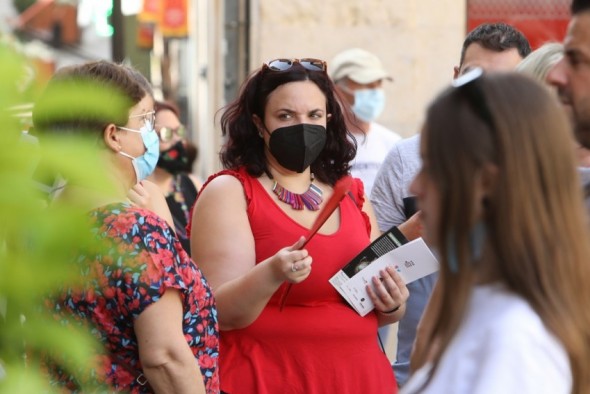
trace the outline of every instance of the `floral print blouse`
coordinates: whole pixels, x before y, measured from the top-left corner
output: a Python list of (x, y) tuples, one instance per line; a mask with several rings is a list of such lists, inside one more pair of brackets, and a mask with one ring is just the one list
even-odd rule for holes
[[(133, 328), (134, 320), (148, 307), (159, 300), (167, 288), (177, 289), (181, 292), (183, 305), (183, 332), (200, 368), (208, 394), (219, 393), (218, 361), (219, 339), (216, 307), (210, 287), (199, 269), (188, 256), (166, 222), (151, 212), (126, 203), (116, 203), (93, 210), (90, 215), (98, 246), (81, 255), (78, 260), (82, 280), (80, 288), (66, 288), (53, 306), (56, 318), (64, 320), (71, 318), (81, 324), (89, 323), (93, 334), (104, 344), (106, 355), (99, 357), (97, 370), (93, 373), (98, 381), (117, 391), (136, 393), (150, 393), (149, 387), (140, 385), (136, 380), (141, 371), (137, 341)], [(66, 384), (69, 378), (64, 374), (58, 379)]]

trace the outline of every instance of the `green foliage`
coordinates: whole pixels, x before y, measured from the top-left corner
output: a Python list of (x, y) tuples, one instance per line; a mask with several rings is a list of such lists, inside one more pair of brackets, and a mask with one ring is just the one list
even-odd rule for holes
[[(107, 190), (111, 185), (103, 169), (96, 145), (96, 138), (82, 139), (69, 136), (43, 138), (41, 145), (23, 139), (19, 122), (6, 108), (33, 100), (36, 92), (25, 90), (18, 82), (24, 80), (25, 61), (7, 48), (0, 46), (0, 123), (2, 127), (0, 134), (0, 393), (24, 393), (53, 392), (41, 363), (47, 354), (58, 355), (66, 370), (74, 371), (87, 369), (98, 348), (96, 341), (89, 333), (77, 331), (71, 326), (61, 324), (44, 310), (44, 303), (48, 295), (59, 290), (65, 284), (75, 283), (79, 270), (74, 259), (76, 249), (91, 242), (85, 206), (49, 205), (32, 178), (33, 171), (38, 165), (45, 169), (45, 174), (60, 174), (63, 178)], [(58, 92), (54, 98), (58, 101), (73, 92)], [(83, 95), (89, 92), (85, 88), (75, 93)]]
[[(76, 128), (76, 134), (80, 134), (80, 127), (87, 128), (96, 125), (105, 125), (111, 121), (116, 120), (122, 123), (127, 123), (128, 109), (133, 105), (129, 100), (125, 100), (123, 94), (110, 86), (100, 85), (95, 82), (70, 77), (65, 80), (53, 81), (44, 95), (36, 104), (43, 116), (38, 116), (35, 120), (37, 128), (42, 127), (47, 124), (54, 124), (59, 122)], [(96, 132), (91, 132), (93, 137), (97, 137)]]

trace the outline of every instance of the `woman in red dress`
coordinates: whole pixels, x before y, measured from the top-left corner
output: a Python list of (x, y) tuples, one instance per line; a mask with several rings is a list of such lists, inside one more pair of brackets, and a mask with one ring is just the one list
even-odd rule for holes
[[(400, 277), (391, 269), (381, 272), (382, 282), (376, 277), (369, 291), (377, 309), (363, 318), (355, 312), (327, 281), (379, 235), (369, 202), (364, 196), (362, 183), (355, 178), (352, 190), (304, 249), (300, 249), (303, 239), (332, 193), (336, 181), (349, 175), (350, 163), (356, 152), (355, 146), (347, 137), (344, 108), (334, 92), (334, 86), (326, 73), (326, 63), (316, 59), (278, 59), (265, 64), (244, 85), (238, 98), (227, 107), (221, 119), (222, 129), (227, 141), (222, 150), (221, 157), (225, 170), (212, 176), (202, 189), (193, 212), (191, 242), (193, 256), (211, 283), (218, 305), (221, 334), (220, 359), (220, 378), (222, 390), (231, 394), (240, 393), (394, 393), (397, 389), (391, 366), (377, 343), (378, 326), (397, 321), (403, 314), (408, 292)], [(293, 284), (284, 309), (280, 310), (280, 300), (288, 284)]]

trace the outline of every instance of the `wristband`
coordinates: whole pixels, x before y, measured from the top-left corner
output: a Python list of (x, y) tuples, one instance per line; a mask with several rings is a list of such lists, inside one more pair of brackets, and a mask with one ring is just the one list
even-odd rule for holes
[(409, 241), (399, 229), (397, 226), (393, 226), (390, 230), (391, 233), (399, 245), (403, 245), (408, 243)]
[(391, 314), (398, 311), (401, 308), (402, 304), (400, 304), (400, 305), (388, 311), (380, 312), (383, 314)]

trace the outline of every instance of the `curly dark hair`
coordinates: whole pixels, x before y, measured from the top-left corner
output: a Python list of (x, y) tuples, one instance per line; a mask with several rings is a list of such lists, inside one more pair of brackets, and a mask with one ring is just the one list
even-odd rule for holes
[(574, 15), (590, 10), (590, 4), (588, 1), (584, 0), (573, 0), (571, 6), (571, 14)]
[(326, 111), (331, 115), (327, 123), (327, 138), (325, 146), (319, 157), (311, 165), (311, 170), (317, 179), (331, 185), (350, 172), (350, 163), (356, 154), (356, 144), (347, 129), (346, 121), (352, 118), (349, 111), (335, 91), (333, 83), (326, 72), (308, 70), (295, 62), (292, 67), (283, 71), (273, 71), (264, 66), (253, 73), (242, 86), (237, 99), (224, 108), (224, 112), (221, 118), (222, 135), (228, 138), (220, 153), (221, 161), (225, 169), (235, 169), (244, 165), (250, 175), (258, 177), (268, 170), (264, 152), (264, 140), (259, 137), (257, 128), (253, 120), (253, 114), (263, 119), (268, 97), (276, 88), (287, 83), (308, 80), (316, 84), (326, 97)]
[(462, 66), (467, 48), (473, 43), (477, 43), (487, 49), (498, 52), (502, 52), (512, 48), (516, 48), (521, 58), (525, 58), (531, 52), (531, 48), (529, 42), (522, 32), (510, 25), (501, 23), (485, 23), (478, 26), (468, 33), (463, 43), (460, 62)]

